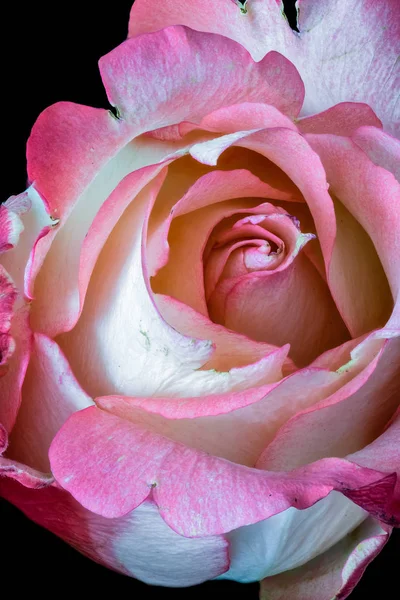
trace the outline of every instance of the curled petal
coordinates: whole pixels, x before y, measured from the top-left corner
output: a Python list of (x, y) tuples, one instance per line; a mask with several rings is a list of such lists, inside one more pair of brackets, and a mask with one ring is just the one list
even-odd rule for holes
[[(110, 103), (117, 107), (121, 117), (134, 125), (134, 135), (186, 121), (197, 123), (208, 113), (219, 108), (244, 102), (260, 102), (272, 105), (291, 118), (298, 116), (304, 97), (304, 86), (295, 68), (283, 55), (272, 51), (258, 63), (254, 62), (246, 50), (238, 44), (222, 36), (212, 36), (183, 27), (168, 27), (151, 34), (145, 34), (128, 40), (100, 60), (100, 70)], [(212, 74), (208, 67), (213, 64)]]
[(334, 458), (321, 460), (288, 473), (277, 473), (248, 468), (189, 448), (95, 407), (90, 407), (71, 416), (54, 438), (49, 453), (52, 470), (59, 484), (73, 495), (83, 506), (96, 513), (112, 518), (125, 515), (144, 501), (151, 492), (163, 518), (178, 534), (193, 537), (221, 533), (268, 518), (294, 505), (301, 509), (310, 506), (334, 490), (340, 491), (359, 505), (387, 522), (399, 523), (400, 513), (393, 502), (396, 473), (363, 468), (347, 460)]
[(302, 600), (310, 598), (318, 598), (318, 600), (329, 600), (333, 598), (340, 600), (347, 598), (359, 581), (368, 565), (380, 552), (388, 540), (390, 533), (390, 529), (382, 527), (376, 520), (369, 518), (356, 529), (345, 537), (333, 547), (304, 565), (290, 571), (264, 579), (261, 583), (261, 589), (260, 600), (284, 600), (289, 597), (293, 600)]
[(384, 168), (392, 173), (400, 183), (400, 141), (386, 133), (374, 127), (363, 126), (356, 130), (352, 136), (353, 141), (364, 151), (375, 164)]

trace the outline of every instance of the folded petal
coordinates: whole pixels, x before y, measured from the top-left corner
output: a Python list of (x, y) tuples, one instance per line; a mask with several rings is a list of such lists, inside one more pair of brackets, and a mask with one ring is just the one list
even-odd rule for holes
[[(15, 344), (12, 338), (9, 334), (14, 307), (18, 294), (13, 282), (4, 268), (0, 264), (0, 367), (7, 363), (8, 359), (14, 350)], [(0, 372), (2, 375), (3, 368)]]
[[(270, 377), (269, 382), (237, 392), (205, 395), (199, 398), (189, 397), (182, 399), (163, 397), (158, 398), (109, 396), (96, 399), (96, 404), (104, 410), (152, 430), (152, 431), (189, 446), (232, 461), (236, 463), (254, 466), (264, 447), (273, 440), (280, 427), (302, 410), (309, 409), (326, 399), (333, 403), (353, 394), (363, 385), (371, 359), (369, 353), (363, 353), (342, 369), (334, 365), (337, 371), (320, 368), (309, 368), (298, 371), (280, 381), (272, 379), (281, 367), (282, 355), (288, 350), (284, 348), (270, 353), (246, 369), (249, 382), (260, 376)], [(347, 352), (343, 350), (341, 361), (337, 361), (340, 366), (347, 360)], [(227, 374), (219, 373), (220, 378)]]
[(366, 4), (361, 0), (351, 3), (346, 0), (326, 0), (316, 3), (312, 0), (301, 0), (297, 3), (298, 13), (298, 32), (292, 31), (282, 12), (282, 4), (273, 0), (253, 0), (247, 3), (247, 13), (243, 14), (236, 3), (223, 0), (216, 0), (210, 5), (206, 0), (185, 2), (184, 7), (172, 0), (157, 1), (150, 13), (145, 0), (137, 0), (132, 7), (128, 35), (133, 36), (177, 24), (186, 25), (196, 30), (217, 33), (239, 42), (249, 51), (255, 60), (260, 60), (267, 52), (274, 50), (282, 53), (296, 66), (305, 84), (306, 94), (303, 115), (318, 113), (340, 102), (364, 102), (371, 106), (383, 123), (386, 130), (399, 134), (398, 90), (399, 86), (398, 44), (400, 36), (400, 8), (397, 0), (380, 0)]
[[(238, 390), (264, 382), (269, 370), (247, 367), (233, 369), (222, 376), (213, 370), (198, 370), (212, 358), (213, 346), (211, 340), (194, 338), (180, 334), (163, 319), (154, 302), (149, 285), (144, 257), (148, 216), (163, 182), (164, 173), (160, 173), (135, 199), (123, 213), (103, 249), (91, 278), (82, 314), (74, 330), (58, 339), (82, 385), (93, 397), (108, 394), (151, 395), (183, 397)], [(129, 175), (132, 185), (136, 185), (136, 174)], [(129, 197), (129, 186), (123, 186), (124, 196)], [(285, 359), (282, 355), (282, 365)]]
[(359, 128), (363, 126), (372, 126), (376, 128), (382, 127), (382, 124), (373, 111), (367, 104), (351, 102), (342, 102), (326, 110), (311, 116), (298, 119), (296, 124), (299, 130), (303, 133), (329, 133), (344, 136), (350, 136)]
[(206, 34), (183, 27), (169, 27), (151, 34), (145, 34), (126, 41), (100, 60), (100, 70), (110, 103), (118, 108), (121, 118), (133, 124), (135, 135), (184, 121), (197, 122), (208, 113), (219, 108), (243, 102), (260, 102), (272, 105), (292, 118), (298, 115), (304, 99), (304, 86), (296, 70), (290, 62), (277, 52), (270, 53), (256, 64), (245, 49), (226, 37)]
[(260, 600), (284, 600), (288, 597), (292, 600), (308, 600), (312, 598), (320, 600), (332, 600), (332, 598), (343, 600), (348, 597), (362, 576), (367, 566), (380, 552), (388, 540), (390, 533), (375, 520), (369, 518), (330, 549), (304, 565), (290, 571), (264, 579), (261, 583)]
[(166, 525), (153, 501), (147, 501), (126, 516), (116, 519), (108, 519), (95, 514), (85, 509), (65, 491), (54, 486), (32, 491), (4, 478), (0, 482), (0, 493), (19, 508), (32, 520), (51, 531), (93, 560), (115, 570), (153, 585), (180, 587), (195, 585), (223, 573), (229, 566), (227, 541), (221, 536), (210, 536), (199, 539), (192, 539), (178, 535)]
[(0, 253), (9, 250), (14, 247), (17, 243), (20, 235), (23, 230), (23, 225), (21, 220), (18, 215), (7, 207), (7, 202), (0, 205)]
[(304, 138), (296, 132), (285, 128), (273, 128), (257, 131), (239, 132), (222, 136), (217, 139), (195, 144), (190, 150), (190, 154), (200, 162), (210, 165), (216, 165), (220, 156), (224, 151), (232, 146), (240, 146), (259, 153), (281, 168), (299, 189), (308, 205), (315, 222), (316, 230), (323, 254), (326, 266), (329, 264), (333, 247), (336, 232), (333, 203), (329, 195), (325, 172), (317, 153), (312, 150)]
[(53, 341), (41, 334), (34, 334), (31, 356), (22, 391), (22, 401), (14, 429), (10, 438), (10, 444), (6, 456), (36, 469), (46, 472), (50, 471), (47, 453), (51, 442), (55, 434), (73, 412), (90, 406), (94, 403), (80, 387), (58, 345)]
[[(283, 425), (272, 442), (266, 447), (257, 464), (259, 468), (278, 470), (292, 469), (322, 457), (347, 455), (363, 448), (379, 437), (398, 406), (400, 366), (400, 338), (396, 337), (382, 344), (381, 340), (367, 340), (353, 350), (348, 365), (343, 365), (340, 370), (345, 370), (352, 361), (359, 361), (362, 356), (367, 366), (358, 376), (360, 386), (352, 391), (342, 387), (341, 394), (333, 395), (299, 413)], [(396, 463), (392, 461), (392, 469), (396, 470)]]
[(164, 159), (177, 145), (162, 144), (155, 140), (147, 139), (130, 141), (132, 135), (131, 126), (121, 120), (117, 120), (107, 111), (66, 103), (59, 103), (44, 111), (34, 126), (28, 145), (28, 173), (35, 187), (45, 200), (48, 213), (59, 221), (55, 229), (43, 230), (34, 247), (27, 273), (27, 295), (35, 298), (32, 319), (34, 329), (52, 336), (72, 328), (80, 312), (79, 276), (81, 251), (88, 231), (103, 204), (114, 189), (128, 173)]
[[(333, 193), (367, 233), (374, 246), (387, 278), (395, 305), (388, 327), (398, 327), (400, 322), (400, 251), (400, 213), (398, 209), (400, 201), (400, 185), (391, 173), (373, 163), (363, 151), (348, 138), (330, 135), (319, 135), (307, 134), (307, 140), (320, 157)], [(359, 322), (354, 324), (355, 334), (364, 332), (371, 323), (371, 313), (367, 310), (363, 316), (365, 297), (367, 294), (376, 312), (382, 319), (381, 306), (386, 305), (386, 317), (390, 316), (390, 306), (382, 282), (376, 260), (370, 265), (363, 263), (364, 257), (355, 247), (351, 248), (351, 242), (348, 235), (340, 235), (340, 223), (338, 223), (338, 245), (333, 257), (328, 276), (331, 291), (345, 319), (356, 318)], [(347, 245), (357, 260), (353, 262), (352, 255), (342, 257)], [(357, 285), (342, 285), (352, 277)], [(372, 290), (373, 285), (379, 285), (380, 289)], [(376, 327), (385, 323), (374, 323)], [(365, 257), (371, 255), (369, 250)], [(353, 307), (357, 307), (357, 314)], [(344, 270), (348, 275), (343, 275)], [(361, 322), (364, 317), (366, 322)]]
[(400, 183), (400, 141), (375, 127), (363, 126), (356, 130), (352, 136), (353, 141), (364, 151), (375, 164), (384, 168), (392, 173)]
[(52, 471), (58, 483), (69, 492), (86, 508), (103, 516), (113, 518), (125, 515), (146, 500), (151, 492), (162, 517), (177, 533), (192, 537), (221, 533), (268, 518), (294, 505), (300, 509), (307, 508), (334, 490), (341, 491), (360, 506), (383, 520), (399, 523), (400, 511), (392, 504), (396, 475), (361, 467), (343, 459), (324, 459), (288, 473), (277, 473), (248, 468), (192, 449), (97, 408), (92, 406), (71, 416), (54, 438), (49, 452)]
[[(320, 354), (328, 349), (339, 345), (348, 339), (348, 332), (331, 298), (328, 287), (314, 267), (305, 255), (300, 254), (294, 259), (293, 263), (284, 270), (276, 272), (257, 272), (232, 279), (227, 279), (218, 285), (210, 299), (210, 313), (213, 317), (215, 309), (221, 315), (220, 305), (223, 305), (223, 324), (230, 329), (237, 331), (253, 339), (270, 343), (279, 346), (286, 343), (291, 344), (290, 356), (298, 366), (304, 366), (308, 364)], [(225, 292), (224, 286), (225, 282), (229, 285)]]
[(32, 333), (29, 324), (29, 307), (26, 305), (21, 305), (13, 314), (10, 328), (8, 344), (12, 344), (12, 354), (8, 353), (7, 363), (2, 369), (0, 379), (0, 421), (9, 433), (14, 425), (21, 401), (21, 390), (29, 360), (31, 350), (32, 338)]
[[(155, 292), (171, 296), (187, 304), (204, 315), (208, 315), (204, 290), (203, 261), (203, 253), (212, 230), (219, 221), (236, 213), (244, 212), (246, 204), (250, 207), (260, 203), (254, 198), (268, 198), (280, 200), (291, 199), (290, 195), (264, 183), (245, 169), (231, 171), (214, 171), (199, 178), (183, 197), (175, 204), (159, 231), (154, 234), (150, 251), (159, 261), (150, 258), (152, 273), (164, 266), (152, 280), (152, 287)], [(242, 199), (247, 197), (254, 200), (246, 202)]]

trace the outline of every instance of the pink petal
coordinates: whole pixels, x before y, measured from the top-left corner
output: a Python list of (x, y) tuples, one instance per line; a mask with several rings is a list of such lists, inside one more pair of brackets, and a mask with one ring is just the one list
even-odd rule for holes
[(16, 246), (20, 235), (23, 230), (23, 225), (21, 220), (18, 215), (7, 207), (7, 203), (5, 203), (0, 205), (0, 253), (11, 249)]
[(22, 395), (22, 401), (15, 426), (10, 439), (10, 446), (8, 450), (8, 457), (45, 472), (50, 470), (47, 453), (51, 442), (54, 436), (70, 415), (77, 411), (92, 405), (92, 401), (79, 385), (72, 372), (69, 365), (56, 343), (45, 336), (35, 333), (28, 370), (25, 377)]
[[(65, 103), (61, 103), (47, 109), (38, 119), (28, 144), (28, 168), (30, 176), (47, 203), (49, 213), (61, 219), (56, 229), (44, 231), (34, 248), (28, 271), (29, 288), (33, 294), (33, 283), (38, 273), (32, 319), (35, 329), (53, 336), (72, 327), (78, 317), (80, 308), (79, 285), (80, 253), (86, 235), (104, 201), (127, 174), (149, 164), (160, 162), (172, 149), (167, 143), (161, 150), (153, 140), (139, 140), (128, 143), (132, 134), (131, 127), (122, 121), (116, 120), (109, 112)], [(60, 270), (60, 256), (63, 256), (63, 268)]]
[[(257, 342), (219, 325), (193, 310), (188, 306), (170, 297), (161, 295), (155, 295), (155, 301), (160, 312), (167, 323), (184, 335), (199, 339), (204, 338), (212, 341), (215, 350), (210, 360), (204, 368), (215, 369), (221, 372), (257, 362), (271, 353), (276, 351), (283, 356), (286, 352), (272, 345)], [(290, 359), (284, 358), (284, 366), (287, 371), (294, 371), (294, 366)], [(278, 359), (276, 375), (278, 381), (282, 375), (281, 370), (282, 365)]]
[[(75, 328), (69, 333), (57, 338), (80, 382), (93, 397), (107, 394), (150, 395), (181, 397), (188, 396), (200, 396), (206, 393), (220, 393), (244, 388), (251, 384), (247, 367), (221, 375), (211, 370), (198, 370), (212, 358), (213, 346), (211, 341), (182, 335), (164, 321), (153, 300), (147, 277), (146, 265), (143, 261), (146, 238), (147, 219), (164, 179), (160, 173), (135, 199), (124, 212), (107, 241), (98, 260), (91, 278), (82, 314)], [(256, 369), (254, 375), (259, 384), (261, 375)]]
[(314, 598), (320, 600), (329, 600), (333, 598), (340, 600), (347, 598), (359, 581), (368, 565), (380, 552), (388, 540), (389, 534), (378, 522), (370, 518), (330, 549), (306, 564), (295, 569), (272, 577), (268, 577), (261, 582), (260, 600), (285, 600), (289, 598), (293, 600), (301, 600)]
[[(350, 139), (331, 135), (314, 135), (308, 134), (307, 140), (321, 158), (333, 193), (358, 222), (371, 239), (384, 270), (396, 305), (388, 327), (398, 328), (400, 321), (400, 254), (399, 250), (400, 230), (400, 185), (391, 173), (372, 163), (363, 151), (358, 148)], [(357, 245), (352, 246), (346, 229), (341, 235), (340, 223), (338, 223), (338, 238), (329, 273), (329, 283), (332, 294), (344, 318), (355, 335), (363, 333), (370, 327), (378, 327), (383, 325), (382, 320), (385, 316), (389, 317), (392, 304), (382, 284), (382, 280), (377, 259), (370, 263), (364, 259), (371, 257), (371, 250), (364, 256)], [(366, 309), (366, 294), (371, 308)], [(355, 285), (347, 285), (352, 277)], [(374, 314), (381, 316), (377, 323)], [(377, 285), (381, 286), (379, 290), (373, 288)], [(345, 220), (350, 223), (348, 215)], [(367, 246), (363, 243), (363, 251)]]
[(132, 8), (129, 29), (130, 36), (157, 30), (171, 25), (182, 24), (197, 30), (220, 34), (240, 43), (249, 51), (255, 60), (260, 60), (267, 52), (274, 50), (283, 54), (296, 66), (305, 84), (306, 94), (303, 115), (318, 113), (340, 102), (363, 102), (371, 106), (381, 120), (388, 131), (399, 132), (398, 125), (400, 121), (396, 94), (399, 84), (397, 65), (398, 45), (400, 34), (400, 8), (397, 0), (384, 0), (350, 3), (346, 0), (324, 0), (318, 3), (311, 0), (298, 1), (298, 34), (292, 31), (282, 13), (282, 4), (274, 0), (252, 0), (247, 4), (248, 12), (244, 16), (236, 4), (225, 0), (216, 0), (211, 4), (205, 0), (188, 1), (182, 6), (173, 0), (156, 1), (151, 12), (145, 0), (136, 0)]
[(6, 363), (14, 350), (15, 346), (13, 340), (9, 334), (13, 313), (15, 303), (18, 296), (18, 292), (13, 282), (4, 268), (0, 264), (0, 367)]
[(95, 407), (90, 407), (71, 416), (54, 438), (49, 453), (52, 470), (59, 484), (66, 489), (84, 506), (93, 512), (111, 518), (125, 515), (146, 500), (151, 492), (163, 518), (177, 533), (192, 537), (221, 533), (265, 519), (294, 505), (300, 509), (309, 507), (334, 489), (353, 499), (363, 508), (387, 521), (399, 522), (400, 512), (391, 506), (396, 475), (364, 468), (342, 459), (325, 459), (288, 473), (273, 473), (238, 465), (184, 446)]
[[(240, 464), (253, 466), (266, 444), (272, 441), (279, 428), (299, 412), (307, 409), (329, 397), (331, 403), (355, 393), (364, 383), (365, 375), (360, 374), (370, 365), (370, 355), (354, 355), (354, 360), (343, 369), (339, 369), (343, 361), (331, 371), (319, 368), (309, 368), (298, 371), (280, 381), (272, 379), (282, 364), (285, 347), (267, 355), (249, 368), (248, 379), (269, 373), (270, 383), (248, 388), (242, 391), (191, 397), (178, 401), (174, 398), (162, 397), (158, 398), (140, 397), (131, 398), (111, 396), (96, 399), (97, 405), (125, 419), (131, 420), (179, 442)], [(219, 378), (228, 375), (219, 372)]]
[(32, 340), (32, 334), (29, 324), (29, 309), (27, 305), (22, 305), (14, 312), (9, 332), (12, 342), (12, 355), (8, 357), (8, 361), (3, 370), (0, 380), (0, 421), (7, 431), (10, 432), (15, 422), (21, 400), (21, 390), (30, 356)]
[(226, 37), (212, 36), (182, 27), (170, 27), (156, 32), (129, 39), (100, 60), (100, 70), (110, 103), (117, 107), (122, 119), (134, 124), (135, 135), (184, 121), (197, 123), (207, 114), (219, 108), (246, 102), (258, 102), (272, 105), (292, 119), (298, 115), (304, 99), (304, 86), (296, 70), (290, 62), (277, 52), (270, 53), (258, 63), (254, 62), (246, 50)]
[(223, 573), (229, 566), (226, 540), (221, 536), (210, 536), (199, 539), (191, 539), (180, 536), (167, 526), (159, 515), (157, 507), (152, 501), (147, 501), (133, 511), (118, 519), (108, 519), (90, 512), (84, 508), (66, 492), (53, 486), (32, 491), (3, 478), (0, 482), (0, 493), (19, 508), (32, 520), (51, 531), (93, 560), (110, 568), (153, 585), (180, 587), (195, 585)]
[(285, 343), (290, 343), (290, 355), (297, 365), (305, 366), (327, 349), (339, 345), (348, 338), (348, 333), (332, 300), (328, 288), (306, 256), (301, 254), (295, 258), (293, 263), (284, 270), (275, 272), (256, 272), (233, 279), (227, 279), (218, 285), (209, 302), (211, 316), (222, 324), (251, 338), (280, 346)]
[(299, 129), (302, 133), (329, 133), (344, 136), (350, 136), (359, 128), (363, 126), (372, 126), (375, 128), (381, 128), (382, 124), (373, 111), (367, 104), (351, 102), (343, 102), (317, 114), (299, 119), (296, 124)]
[[(344, 456), (360, 449), (369, 444), (380, 435), (398, 405), (398, 384), (400, 373), (400, 338), (394, 338), (386, 343), (381, 350), (382, 341), (367, 340), (351, 352), (351, 359), (348, 364), (341, 367), (340, 371), (346, 370), (354, 361), (362, 358), (366, 366), (352, 382), (353, 386), (358, 381), (358, 387), (349, 390), (345, 385), (339, 394), (329, 397), (297, 414), (284, 424), (272, 442), (266, 447), (257, 464), (260, 468), (284, 470), (293, 469), (325, 456)], [(391, 466), (394, 471), (397, 464), (392, 460)], [(387, 466), (385, 462), (381, 467), (385, 471)], [(378, 468), (376, 463), (370, 468)]]
[[(226, 133), (233, 133), (237, 131), (249, 130), (261, 128), (281, 127), (285, 127), (296, 130), (294, 123), (274, 106), (253, 102), (242, 102), (244, 103), (231, 106), (223, 107), (208, 114), (199, 123), (198, 127), (205, 130)], [(182, 124), (180, 130), (185, 131), (190, 130), (190, 125)], [(289, 62), (285, 62), (283, 66), (292, 70), (293, 66)], [(281, 77), (287, 76), (288, 80), (291, 74), (281, 72)], [(277, 58), (282, 55), (276, 55)]]
[[(165, 222), (160, 221), (158, 228), (153, 234), (152, 244), (149, 249), (150, 267), (153, 273), (168, 260), (164, 267), (152, 281), (153, 291), (174, 297), (187, 304), (202, 314), (207, 315), (204, 291), (202, 255), (210, 233), (218, 221), (237, 212), (241, 212), (244, 197), (253, 197), (281, 199), (291, 199), (290, 195), (275, 189), (261, 181), (247, 170), (242, 169), (233, 171), (214, 171), (199, 178), (177, 204), (172, 208)], [(168, 234), (173, 241), (167, 254), (166, 250)], [(235, 202), (224, 202), (224, 200), (242, 199)]]
[(218, 158), (227, 148), (237, 145), (257, 152), (264, 156), (274, 163), (287, 174), (303, 195), (309, 207), (315, 222), (317, 234), (323, 253), (326, 265), (329, 264), (336, 232), (333, 203), (327, 190), (328, 186), (324, 170), (318, 156), (310, 147), (302, 136), (295, 132), (285, 128), (273, 128), (254, 132), (240, 132), (219, 137), (218, 139), (195, 144), (190, 150), (190, 154), (199, 161), (205, 164), (212, 165), (217, 164)]
[(393, 173), (393, 174), (400, 183), (400, 141), (384, 132), (379, 130), (374, 127), (369, 127), (365, 126), (360, 128), (352, 134), (352, 140), (363, 150), (376, 165), (380, 166)]
[(47, 213), (45, 204), (42, 198), (34, 186), (30, 186), (26, 191), (9, 199), (3, 206), (7, 206), (15, 214), (19, 214), (18, 218), (24, 234), (20, 236), (16, 245), (1, 257), (1, 262), (5, 267), (11, 276), (19, 290), (24, 291), (26, 296), (30, 297), (30, 263), (36, 239), (50, 232), (56, 222), (51, 219)]

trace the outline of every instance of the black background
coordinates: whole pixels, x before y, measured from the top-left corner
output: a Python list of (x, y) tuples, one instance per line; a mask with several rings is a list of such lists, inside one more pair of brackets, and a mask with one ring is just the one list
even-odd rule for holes
[[(131, 4), (130, 0), (119, 0), (108, 4), (83, 2), (51, 2), (5, 3), (2, 7), (1, 41), (2, 45), (1, 73), (2, 87), (2, 167), (1, 172), (2, 200), (23, 190), (26, 186), (25, 144), (37, 115), (47, 106), (59, 100), (67, 100), (99, 107), (109, 107), (97, 68), (97, 61), (104, 54), (123, 41), (126, 36), (129, 12)], [(81, 595), (87, 591), (94, 596), (129, 594), (130, 598), (163, 598), (166, 588), (153, 587), (110, 571), (88, 560), (53, 535), (29, 521), (14, 507), (0, 499), (0, 531), (3, 556), (2, 572), (13, 587), (12, 595), (34, 593), (47, 597), (59, 592)], [(384, 550), (367, 570), (365, 576), (350, 597), (351, 600), (374, 598), (389, 600), (399, 596), (397, 583), (400, 552), (400, 535), (397, 531)], [(191, 600), (217, 594), (230, 597), (232, 593), (239, 599), (254, 600), (258, 599), (258, 584), (243, 585), (232, 582), (209, 582), (199, 586), (171, 591), (174, 598)]]

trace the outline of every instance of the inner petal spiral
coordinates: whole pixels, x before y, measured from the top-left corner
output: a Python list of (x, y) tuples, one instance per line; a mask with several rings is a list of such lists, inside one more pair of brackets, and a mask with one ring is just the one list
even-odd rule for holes
[[(290, 356), (299, 367), (306, 365), (323, 352), (349, 339), (349, 333), (339, 314), (326, 282), (312, 260), (316, 251), (301, 252), (308, 243), (319, 245), (315, 233), (306, 230), (313, 218), (303, 216), (308, 210), (304, 202), (293, 202), (280, 191), (275, 198), (272, 189), (263, 197), (241, 197), (228, 200), (213, 194), (214, 203), (209, 203), (203, 196), (203, 206), (195, 203), (196, 209), (188, 212), (184, 198), (172, 208), (168, 229), (162, 230), (168, 249), (168, 257), (152, 275), (152, 288), (155, 293), (170, 296), (188, 305), (214, 322), (257, 341), (280, 346), (290, 343)], [(299, 206), (298, 214), (291, 214), (295, 205)], [(303, 232), (301, 225), (303, 221), (307, 223)]]

